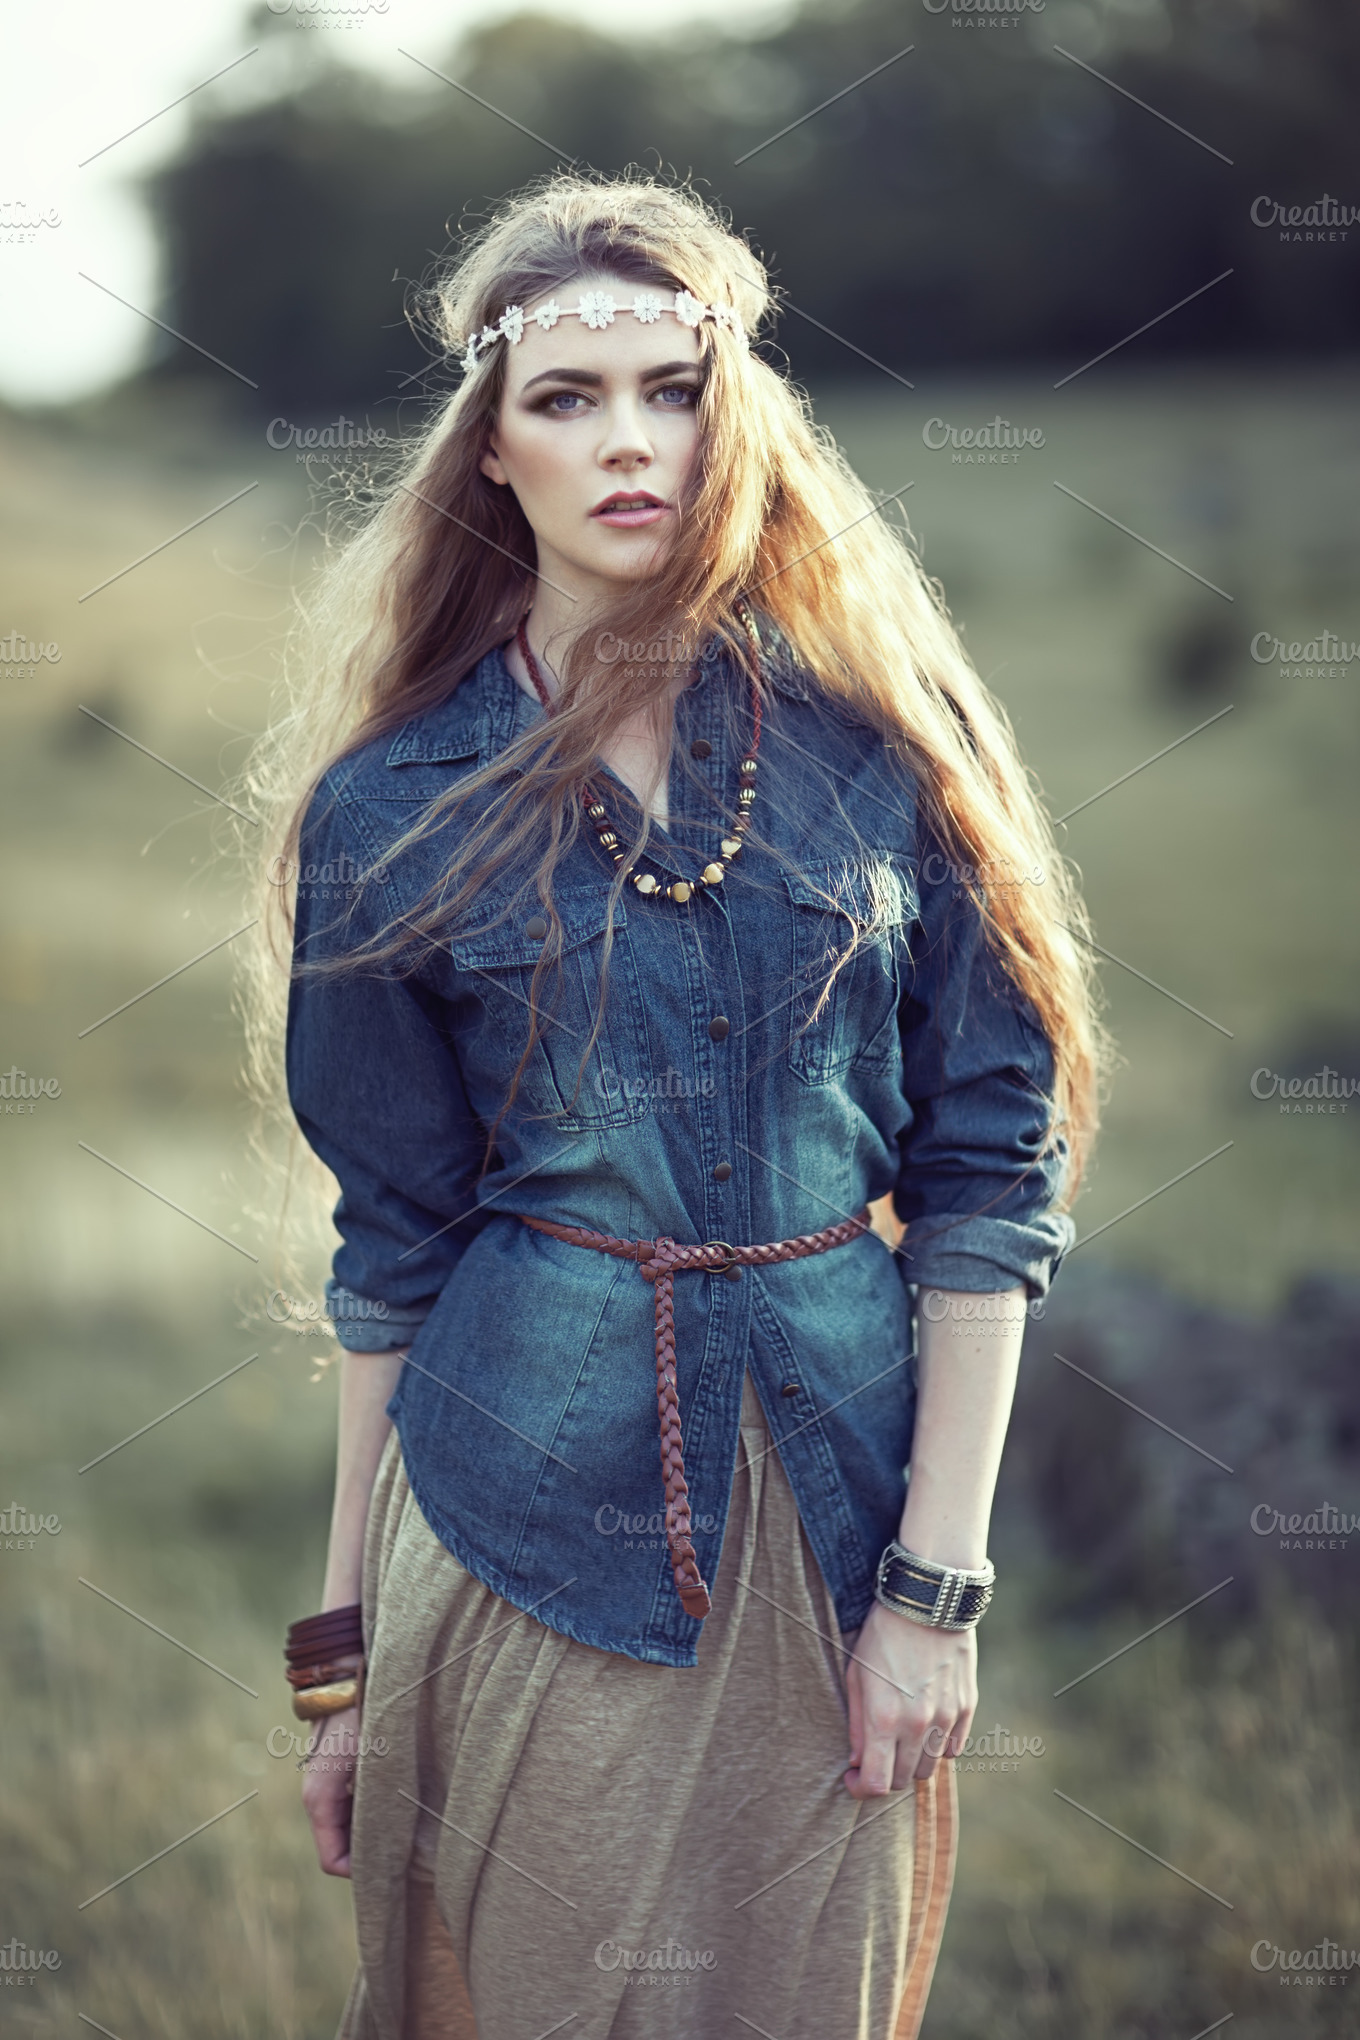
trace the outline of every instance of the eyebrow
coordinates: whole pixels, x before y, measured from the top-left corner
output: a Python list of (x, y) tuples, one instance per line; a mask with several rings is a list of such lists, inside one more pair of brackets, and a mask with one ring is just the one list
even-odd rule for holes
[[(521, 394), (543, 382), (551, 380), (567, 380), (593, 386), (600, 386), (605, 378), (597, 371), (566, 367), (561, 367), (542, 372), (523, 384)], [(699, 371), (701, 364), (693, 359), (670, 362), (644, 371), (641, 380), (648, 381), (676, 374), (683, 371)]]

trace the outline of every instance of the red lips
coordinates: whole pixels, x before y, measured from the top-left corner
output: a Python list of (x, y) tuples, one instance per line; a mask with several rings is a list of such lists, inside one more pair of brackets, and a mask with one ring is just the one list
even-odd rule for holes
[(648, 492), (615, 492), (595, 507), (591, 514), (598, 515), (612, 511), (666, 507), (663, 500)]

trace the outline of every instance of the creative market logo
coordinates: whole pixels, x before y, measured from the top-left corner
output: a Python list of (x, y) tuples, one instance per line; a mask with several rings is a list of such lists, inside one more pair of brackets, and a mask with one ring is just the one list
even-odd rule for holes
[(368, 425), (359, 426), (342, 415), (326, 426), (301, 427), (280, 416), (271, 420), (265, 432), (267, 444), (275, 450), (297, 449), (295, 457), (298, 462), (336, 462), (338, 456), (372, 447), (385, 447), (394, 442), (384, 428)]
[(59, 1535), (62, 1526), (56, 1514), (35, 1514), (16, 1502), (12, 1502), (0, 1511), (0, 1549), (9, 1550), (36, 1549), (39, 1535)]
[(291, 13), (298, 27), (344, 29), (362, 26), (364, 17), (371, 14), (384, 15), (388, 12), (389, 0), (266, 0), (268, 11), (276, 17)]
[(593, 1082), (596, 1093), (603, 1100), (611, 1102), (621, 1098), (630, 1102), (646, 1099), (652, 1112), (681, 1111), (690, 1100), (713, 1097), (716, 1091), (716, 1078), (710, 1074), (699, 1078), (689, 1078), (669, 1065), (664, 1071), (622, 1073), (612, 1066), (604, 1066), (594, 1073)]
[[(965, 1737), (961, 1752), (952, 1759), (956, 1772), (983, 1773), (1018, 1772), (1020, 1760), (1026, 1757), (1042, 1758), (1048, 1750), (1043, 1735), (1017, 1735), (997, 1722), (992, 1730)], [(926, 1732), (923, 1746), (926, 1754), (935, 1757), (943, 1755), (949, 1732), (946, 1728), (933, 1724)]]
[(36, 1984), (39, 1973), (55, 1971), (60, 1968), (62, 1959), (55, 1949), (37, 1950), (13, 1937), (8, 1944), (0, 1944), (0, 1984), (10, 1987)]
[(34, 678), (40, 665), (45, 663), (56, 664), (62, 657), (60, 647), (54, 642), (30, 641), (13, 628), (6, 637), (0, 639), (0, 665), (6, 678)]
[(61, 1096), (61, 1085), (56, 1077), (33, 1077), (13, 1064), (9, 1073), (0, 1073), (0, 1113), (6, 1116), (17, 1115), (30, 1115), (35, 1112), (39, 1101), (46, 1099), (55, 1099)]
[[(645, 1514), (627, 1512), (610, 1503), (603, 1503), (596, 1511), (593, 1519), (595, 1531), (602, 1536), (619, 1537), (622, 1550), (667, 1550), (666, 1513), (660, 1510)], [(718, 1519), (712, 1512), (694, 1515), (690, 1526), (696, 1534), (717, 1535)]]
[(1325, 1937), (1307, 1951), (1295, 1949), (1286, 1950), (1265, 1939), (1258, 1940), (1252, 1947), (1250, 1957), (1253, 1968), (1262, 1973), (1276, 1972), (1279, 1984), (1289, 1986), (1346, 1986), (1350, 1970), (1360, 1965), (1360, 1951), (1342, 1948)]
[(626, 641), (611, 631), (602, 632), (595, 641), (595, 656), (604, 665), (621, 665), (624, 677), (670, 677), (687, 671), (697, 658), (697, 648), (678, 632), (669, 629), (649, 639)]
[(1360, 1516), (1340, 1511), (1327, 1500), (1305, 1515), (1296, 1512), (1288, 1514), (1265, 1502), (1257, 1504), (1250, 1516), (1251, 1530), (1260, 1538), (1278, 1534), (1280, 1550), (1325, 1549), (1345, 1549), (1350, 1536), (1360, 1529)]
[(1259, 228), (1277, 227), (1280, 240), (1291, 242), (1346, 241), (1349, 228), (1360, 222), (1360, 207), (1340, 202), (1325, 192), (1320, 198), (1306, 205), (1286, 205), (1267, 195), (1258, 196), (1252, 203), (1250, 214), (1253, 225)]
[(42, 207), (20, 199), (0, 200), (0, 245), (34, 245), (42, 228), (55, 229), (61, 224), (61, 214), (54, 205)]
[(999, 415), (983, 426), (958, 426), (937, 416), (929, 419), (922, 428), (922, 440), (927, 449), (933, 451), (951, 450), (951, 465), (1013, 465), (1018, 463), (1022, 449), (1043, 447), (1046, 442), (1042, 428), (1016, 426)]
[(1350, 1099), (1360, 1092), (1360, 1078), (1343, 1076), (1324, 1063), (1322, 1069), (1306, 1077), (1293, 1076), (1287, 1077), (1263, 1067), (1253, 1072), (1249, 1086), (1253, 1097), (1263, 1102), (1276, 1098), (1280, 1114), (1344, 1116)]
[(1271, 632), (1261, 631), (1252, 638), (1250, 647), (1252, 659), (1259, 664), (1271, 664), (1280, 661), (1280, 678), (1339, 677), (1360, 655), (1360, 642), (1340, 640), (1328, 629), (1305, 641), (1295, 639), (1287, 642)]
[(610, 1938), (597, 1945), (594, 1955), (596, 1967), (607, 1973), (624, 1970), (627, 1983), (639, 1982), (654, 1986), (671, 1987), (688, 1983), (695, 1972), (711, 1973), (717, 1966), (717, 1955), (715, 1950), (690, 1950), (671, 1939), (657, 1947), (647, 1950), (635, 1950)]
[(921, 0), (926, 12), (937, 16), (949, 12), (952, 16), (951, 26), (956, 29), (1006, 28), (1019, 26), (1019, 18), (1029, 13), (1037, 14), (1043, 11), (1047, 0)]

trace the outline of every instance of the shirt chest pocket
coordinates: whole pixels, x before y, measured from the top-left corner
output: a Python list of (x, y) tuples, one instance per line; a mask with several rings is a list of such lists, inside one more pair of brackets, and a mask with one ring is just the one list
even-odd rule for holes
[(793, 1074), (808, 1085), (824, 1085), (852, 1066), (890, 1067), (900, 1055), (897, 1021), (901, 980), (901, 961), (918, 902), (906, 864), (890, 856), (829, 864), (805, 864), (799, 872), (784, 872), (791, 927), (788, 1061)]
[[(565, 1133), (623, 1126), (644, 1117), (648, 1106), (647, 1085), (635, 1081), (647, 1068), (648, 1044), (641, 990), (622, 899), (616, 905), (604, 1009), (599, 1032), (586, 1055), (600, 997), (608, 903), (604, 886), (560, 886), (553, 895), (562, 926), (561, 960), (546, 967), (537, 992), (538, 1038), (520, 1079), (516, 1110), (551, 1118)], [(449, 942), (453, 964), (473, 998), (472, 1016), (460, 1042), (466, 1074), (480, 1110), (490, 1101), (498, 1109), (529, 1038), (535, 969), (544, 950), (548, 919), (532, 898), (495, 926), (464, 931)]]

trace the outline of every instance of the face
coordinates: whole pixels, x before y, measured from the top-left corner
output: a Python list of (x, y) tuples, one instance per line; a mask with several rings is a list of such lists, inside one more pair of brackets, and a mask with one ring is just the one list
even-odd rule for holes
[[(519, 343), (506, 346), (506, 389), (481, 471), (497, 484), (512, 488), (536, 536), (539, 572), (578, 598), (598, 596), (659, 571), (678, 528), (681, 501), (698, 449), (697, 404), (702, 375), (699, 335), (668, 312), (649, 325), (623, 311), (610, 326), (595, 331), (568, 315), (548, 332), (529, 322)], [(590, 276), (550, 293), (560, 302), (575, 303), (578, 291), (605, 290), (626, 306), (639, 286), (624, 279)]]

